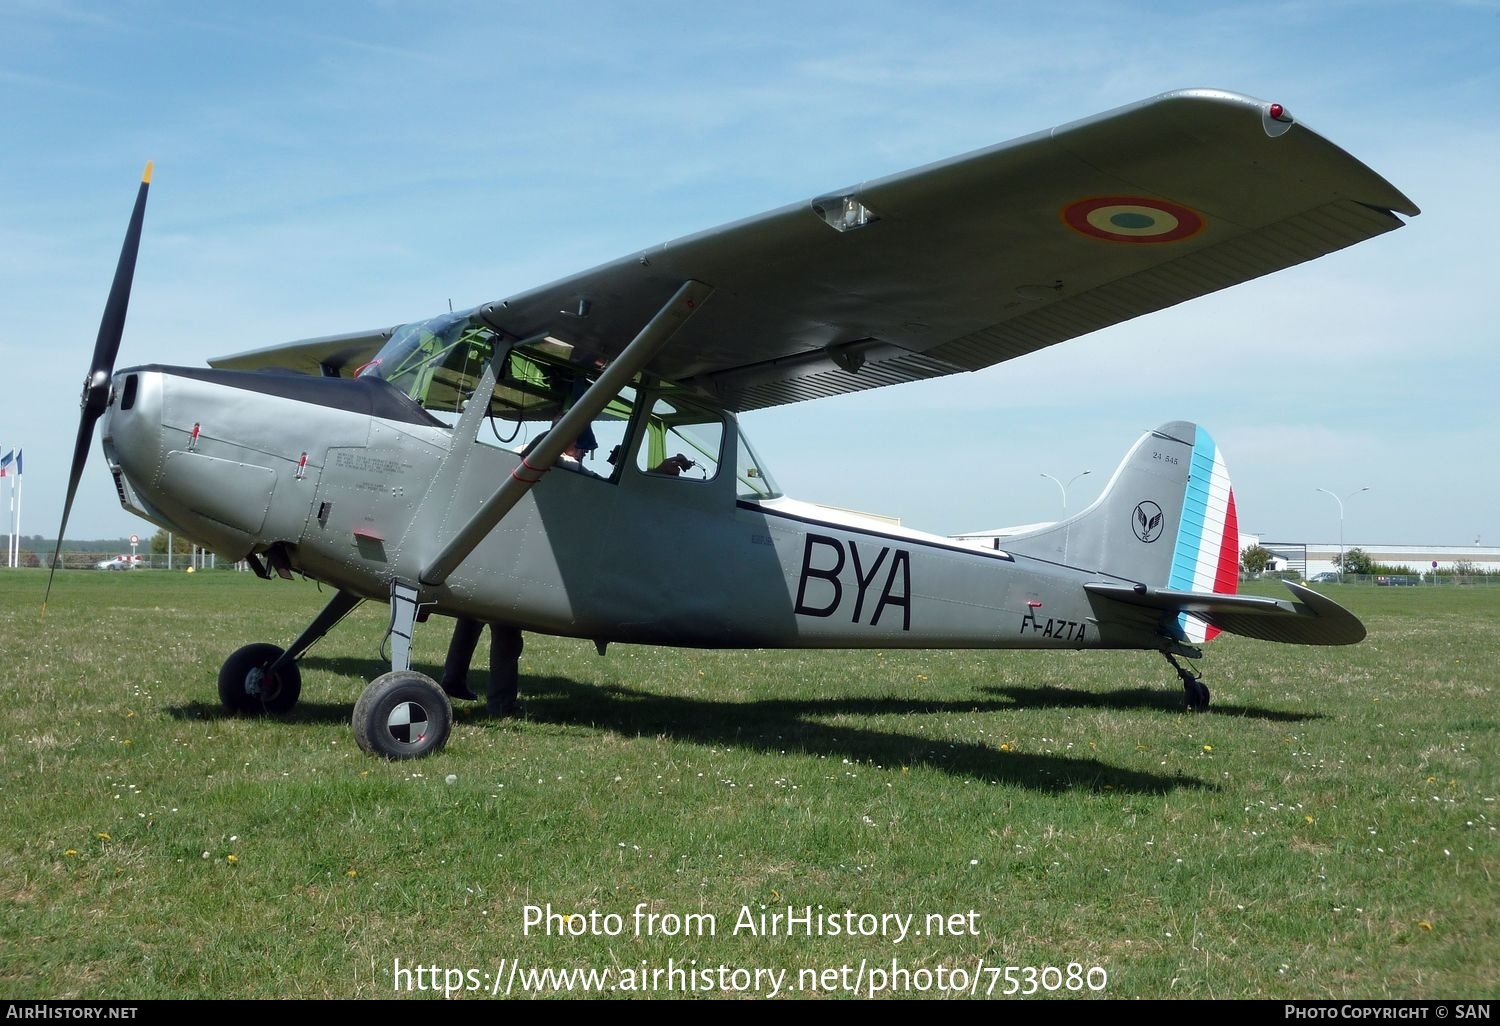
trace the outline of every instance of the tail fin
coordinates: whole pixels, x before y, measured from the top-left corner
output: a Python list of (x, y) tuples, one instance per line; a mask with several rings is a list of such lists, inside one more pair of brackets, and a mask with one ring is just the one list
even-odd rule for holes
[(1064, 563), (1099, 575), (1083, 587), (1094, 598), (1102, 621), (1112, 618), (1099, 603), (1152, 611), (1156, 635), (1174, 642), (1194, 644), (1210, 640), (1223, 630), (1261, 640), (1314, 645), (1345, 645), (1360, 642), (1367, 634), (1359, 619), (1323, 595), (1287, 581), (1293, 601), (1256, 596), (1235, 596), (1238, 580), (1238, 528), (1234, 496), (1221, 454), (1207, 431), (1193, 424), (1176, 421), (1144, 435), (1129, 452), (1098, 500), (1072, 519), (1005, 540), (1008, 552)]
[[(1061, 562), (1112, 578), (1157, 588), (1204, 593), (1235, 594), (1238, 581), (1238, 526), (1233, 492), (1223, 458), (1209, 433), (1195, 424), (1178, 421), (1144, 434), (1126, 455), (1098, 500), (1070, 519), (1002, 542), (1010, 552)], [(1219, 630), (1183, 613), (1179, 626), (1189, 641), (1210, 640)]]

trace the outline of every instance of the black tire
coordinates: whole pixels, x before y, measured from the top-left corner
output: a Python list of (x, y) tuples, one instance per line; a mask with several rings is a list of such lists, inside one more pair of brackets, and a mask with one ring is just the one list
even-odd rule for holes
[(282, 649), (270, 643), (256, 643), (239, 648), (227, 658), (219, 673), (218, 688), (221, 701), (228, 711), (244, 715), (283, 714), (292, 710), (300, 696), (301, 685), (300, 672), (295, 663), (288, 663), (272, 677), (263, 671), (284, 653)]
[(416, 671), (405, 670), (387, 673), (373, 681), (362, 693), (354, 708), (352, 724), (356, 741), (363, 752), (392, 760), (419, 758), (443, 748), (450, 733), (452, 724), (452, 709), (448, 698), (439, 685), (429, 677)]
[(1190, 686), (1190, 693), (1188, 699), (1188, 710), (1193, 711), (1205, 712), (1209, 709), (1211, 694), (1207, 686), (1196, 680)]

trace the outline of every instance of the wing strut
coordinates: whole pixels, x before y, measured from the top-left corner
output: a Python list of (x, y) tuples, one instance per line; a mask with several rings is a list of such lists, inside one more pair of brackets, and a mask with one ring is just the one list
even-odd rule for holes
[(439, 587), (555, 462), (567, 446), (652, 359), (711, 294), (712, 287), (689, 279), (682, 286), (541, 440), (512, 473), (422, 571), (419, 578), (422, 585)]

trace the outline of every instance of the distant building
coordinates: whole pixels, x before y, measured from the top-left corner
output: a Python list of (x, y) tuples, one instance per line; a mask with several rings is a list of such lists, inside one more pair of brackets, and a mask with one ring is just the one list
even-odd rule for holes
[[(1462, 563), (1480, 572), (1500, 571), (1500, 546), (1459, 546), (1370, 544), (1352, 541), (1344, 543), (1344, 551), (1358, 548), (1375, 563), (1393, 567), (1402, 567), (1413, 573), (1425, 573), (1435, 569), (1452, 572)], [(1279, 569), (1299, 572), (1306, 578), (1322, 572), (1336, 572), (1340, 546), (1336, 543), (1285, 542), (1257, 541), (1285, 565)], [(1258, 542), (1253, 539), (1241, 545), (1241, 550)], [(1243, 541), (1252, 536), (1241, 536)]]

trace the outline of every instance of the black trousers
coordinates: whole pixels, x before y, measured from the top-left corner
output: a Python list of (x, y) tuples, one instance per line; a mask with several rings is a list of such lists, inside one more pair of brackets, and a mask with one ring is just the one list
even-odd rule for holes
[[(516, 705), (519, 689), (519, 659), (525, 646), (522, 632), (517, 628), (491, 624), (489, 680), (486, 703), (491, 712), (508, 712)], [(444, 666), (443, 683), (464, 683), (484, 624), (474, 619), (457, 618)]]

